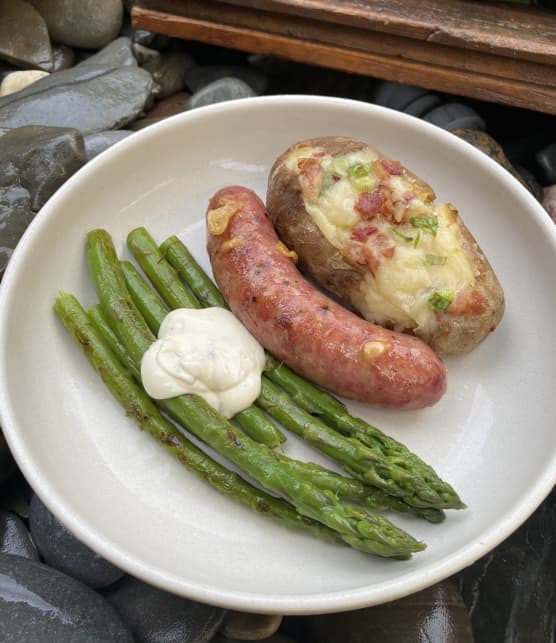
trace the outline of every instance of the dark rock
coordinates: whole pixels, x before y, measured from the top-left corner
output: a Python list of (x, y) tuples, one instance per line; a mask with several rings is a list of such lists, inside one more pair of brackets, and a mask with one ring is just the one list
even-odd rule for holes
[[(279, 632), (274, 634), (269, 637), (264, 638), (265, 643), (295, 643), (294, 639), (291, 638)], [(256, 639), (242, 639), (232, 638), (234, 639), (218, 634), (211, 640), (211, 643), (245, 643), (251, 640), (258, 640)], [(306, 643), (306, 639), (303, 640)]]
[(483, 118), (473, 109), (462, 103), (447, 103), (434, 108), (423, 116), (423, 120), (427, 121), (447, 130), (461, 129), (486, 130), (486, 124)]
[(100, 556), (80, 541), (58, 521), (37, 496), (33, 495), (31, 499), (29, 521), (32, 537), (41, 556), (48, 565), (77, 579), (93, 588), (99, 588), (106, 587), (122, 577), (123, 572)]
[[(0, 426), (0, 485), (2, 484), (12, 476), (15, 471), (16, 467)], [(3, 249), (0, 245), (0, 276), (9, 258), (9, 255), (5, 260), (5, 264), (3, 257)], [(0, 226), (2, 221), (1, 206), (0, 204)]]
[[(309, 617), (310, 625), (316, 643), (383, 643), (415, 643), (421, 641), (449, 643), (473, 643), (473, 635), (467, 610), (455, 586), (448, 580), (425, 590), (395, 601), (374, 607), (347, 612)], [(493, 638), (489, 641), (501, 641), (502, 639)]]
[(165, 118), (183, 112), (186, 108), (190, 99), (190, 95), (186, 92), (179, 92), (158, 102), (146, 113), (145, 118), (160, 119)]
[(4, 484), (0, 486), (0, 511), (9, 511), (14, 513), (23, 519), (27, 520), (29, 513), (29, 504), (32, 494), (32, 490), (19, 470), (14, 465), (14, 472)]
[(543, 193), (542, 205), (546, 210), (551, 218), (556, 222), (556, 184), (551, 186), (544, 188)]
[(440, 97), (434, 94), (427, 93), (416, 98), (407, 105), (403, 110), (407, 114), (417, 117), (421, 117), (438, 105), (441, 101)]
[(133, 638), (129, 630), (106, 600), (96, 592), (76, 580), (41, 563), (16, 556), (0, 554), (0, 640), (4, 643), (93, 643), (133, 643)]
[(23, 187), (16, 185), (11, 185), (7, 186), (0, 186), (0, 276), (2, 275), (20, 238), (34, 217), (36, 212), (31, 209), (31, 200), (28, 191)]
[(158, 86), (157, 97), (160, 99), (182, 91), (185, 87), (185, 75), (188, 69), (195, 64), (193, 58), (187, 53), (183, 51), (174, 51), (176, 52), (163, 53), (159, 56), (152, 59), (144, 64), (144, 68), (148, 70), (152, 75), (155, 82)]
[(75, 128), (85, 134), (111, 129), (117, 129), (136, 119), (141, 113), (150, 95), (153, 84), (152, 78), (148, 72), (133, 65), (115, 68), (84, 61), (75, 67), (57, 72), (17, 93), (0, 99), (0, 127), (14, 128), (26, 125), (40, 125)]
[(84, 139), (85, 149), (88, 160), (90, 160), (116, 143), (126, 138), (133, 133), (131, 130), (108, 130), (110, 131), (99, 132), (85, 136)]
[(126, 577), (106, 592), (105, 596), (132, 630), (137, 643), (207, 643), (211, 641), (221, 623), (226, 611), (222, 609), (195, 602), (163, 591), (131, 577)]
[(135, 132), (155, 124), (164, 120), (164, 117), (150, 118), (145, 117), (137, 120), (127, 126), (130, 130)]
[(374, 103), (400, 111), (404, 111), (410, 104), (423, 97), (429, 95), (429, 91), (420, 87), (393, 82), (385, 81), (378, 84), (373, 93), (373, 101)]
[(50, 72), (53, 68), (53, 56), (47, 26), (40, 14), (29, 3), (22, 0), (0, 0), (0, 58), (14, 64), (20, 68), (39, 68)]
[(137, 62), (133, 52), (131, 40), (127, 37), (121, 37), (116, 39), (99, 51), (91, 55), (81, 62), (80, 65), (90, 65), (114, 68), (129, 66), (137, 66)]
[(0, 97), (8, 95), (21, 90), (33, 83), (49, 75), (49, 72), (41, 70), (26, 70), (24, 71), (15, 71), (4, 76), (0, 85)]
[(38, 560), (39, 556), (28, 530), (22, 519), (12, 512), (0, 512), (0, 553), (24, 557), (33, 560)]
[(137, 61), (140, 66), (142, 66), (146, 63), (153, 61), (160, 57), (160, 52), (156, 50), (140, 44), (134, 43), (132, 46), (133, 52)]
[(472, 129), (453, 129), (452, 133), (466, 141), (486, 154), (491, 158), (497, 162), (509, 172), (529, 190), (529, 187), (527, 183), (507, 158), (503, 149), (498, 142), (494, 139), (488, 133)]
[(556, 142), (555, 142), (539, 150), (536, 155), (536, 159), (537, 163), (540, 168), (546, 185), (556, 183)]
[(52, 49), (53, 53), (53, 71), (57, 71), (69, 68), (74, 65), (76, 59), (75, 52), (72, 48), (64, 45), (54, 45)]
[(57, 0), (30, 0), (46, 22), (50, 36), (53, 41), (70, 46), (88, 49), (99, 49), (114, 39), (118, 34), (122, 26), (123, 12), (122, 0), (65, 0), (61, 2)]
[(267, 639), (277, 631), (282, 621), (282, 615), (270, 615), (233, 611), (229, 610), (226, 615), (219, 631), (227, 638), (243, 640), (260, 640)]
[(535, 197), (538, 201), (542, 201), (543, 197), (543, 189), (536, 177), (531, 171), (524, 167), (520, 165), (514, 165), (515, 170), (519, 174), (526, 186), (529, 190)]
[(256, 95), (252, 88), (243, 81), (239, 79), (230, 77), (226, 77), (215, 81), (206, 86), (191, 96), (189, 103), (189, 109), (193, 109), (199, 107), (230, 100), (248, 97), (252, 97)]
[(188, 88), (191, 92), (196, 92), (210, 83), (222, 78), (231, 77), (238, 78), (248, 84), (257, 95), (263, 94), (266, 90), (268, 86), (268, 79), (265, 73), (255, 67), (243, 65), (200, 65), (191, 67), (185, 74), (185, 81)]
[(468, 606), (477, 643), (489, 643), (493, 641), (506, 641), (514, 643), (547, 642), (555, 640), (556, 630), (555, 608), (556, 582), (556, 489), (526, 523), (494, 550), (456, 576), (465, 602)]

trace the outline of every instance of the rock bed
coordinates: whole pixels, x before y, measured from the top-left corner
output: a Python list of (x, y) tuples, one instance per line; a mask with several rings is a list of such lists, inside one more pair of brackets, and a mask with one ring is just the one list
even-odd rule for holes
[[(300, 93), (341, 96), (381, 104), (420, 117), (450, 131), (483, 150), (516, 176), (544, 205), (548, 215), (556, 220), (556, 137), (553, 120), (538, 113), (461, 100), (420, 89), (223, 49), (175, 40), (129, 27), (129, 4), (120, 1), (0, 0), (0, 277), (24, 229), (46, 201), (79, 167), (124, 137), (171, 115), (212, 103), (265, 94)], [(48, 510), (21, 477), (0, 432), (0, 641), (137, 641), (190, 643), (261, 640), (277, 643), (326, 643), (444, 641), (546, 641), (554, 639), (555, 543), (556, 497), (553, 493), (521, 528), (491, 553), (451, 579), (397, 602), (353, 612), (309, 617), (267, 616), (227, 611), (168, 594), (122, 572), (78, 541)]]

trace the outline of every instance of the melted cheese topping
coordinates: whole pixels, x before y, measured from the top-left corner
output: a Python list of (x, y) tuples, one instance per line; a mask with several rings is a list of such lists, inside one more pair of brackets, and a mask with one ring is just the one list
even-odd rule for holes
[[(359, 257), (373, 256), (372, 264), (362, 280), (358, 291), (351, 293), (351, 301), (367, 318), (380, 324), (391, 325), (396, 329), (412, 329), (430, 332), (436, 325), (436, 312), (429, 299), (435, 293), (455, 293), (473, 285), (474, 279), (471, 265), (462, 249), (459, 229), (451, 206), (433, 203), (431, 193), (425, 193), (405, 171), (400, 175), (393, 175), (380, 181), (380, 185), (386, 187), (391, 198), (393, 218), (386, 218), (381, 212), (374, 216), (364, 216), (355, 208), (361, 193), (345, 175), (324, 182), (319, 195), (315, 197), (304, 193), (305, 208), (325, 238), (353, 265), (353, 248), (359, 252)], [(373, 151), (365, 149), (343, 156), (349, 166), (358, 163), (372, 164), (377, 158)], [(296, 171), (299, 159), (323, 152), (316, 148), (302, 148), (287, 161), (289, 169)], [(354, 241), (353, 232), (357, 226), (372, 227), (374, 231), (366, 238)], [(334, 172), (334, 160), (323, 156), (320, 161), (324, 174)], [(427, 217), (435, 221), (434, 228), (421, 227), (415, 218)]]

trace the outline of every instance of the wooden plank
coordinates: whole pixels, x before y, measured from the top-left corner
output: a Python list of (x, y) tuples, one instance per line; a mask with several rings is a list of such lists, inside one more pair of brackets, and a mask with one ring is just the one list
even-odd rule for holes
[(235, 6), (212, 0), (157, 0), (153, 2), (143, 2), (143, 6), (179, 16), (279, 35), (342, 47), (349, 42), (349, 48), (372, 53), (462, 70), (517, 80), (527, 79), (527, 82), (556, 87), (556, 69), (549, 65), (507, 58), (472, 50), (464, 52), (456, 48), (375, 32), (293, 16)]
[(436, 66), (339, 47), (310, 42), (302, 42), (297, 39), (247, 29), (187, 18), (141, 7), (134, 7), (132, 14), (132, 23), (134, 27), (147, 29), (175, 37), (194, 40), (248, 52), (269, 54), (292, 60), (404, 83), (413, 84), (439, 91), (457, 94), (488, 101), (500, 102), (556, 115), (556, 88), (521, 81), (498, 78), (494, 76)]
[(222, 2), (264, 11), (271, 11), (386, 33), (467, 49), (473, 49), (510, 57), (556, 65), (556, 15), (553, 11), (505, 4), (487, 3), (474, 0), (222, 0)]

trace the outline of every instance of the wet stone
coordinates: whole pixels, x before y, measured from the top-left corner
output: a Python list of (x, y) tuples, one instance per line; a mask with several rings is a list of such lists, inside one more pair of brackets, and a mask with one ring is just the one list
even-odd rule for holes
[(434, 108), (423, 116), (423, 120), (427, 121), (447, 130), (461, 129), (486, 130), (486, 124), (483, 118), (473, 109), (462, 103), (447, 103)]
[[(467, 610), (455, 586), (448, 580), (404, 598), (374, 607), (347, 612), (309, 617), (310, 628), (313, 635), (314, 643), (368, 643), (415, 643), (419, 641), (426, 641), (448, 643), (473, 643), (474, 639)], [(492, 638), (491, 641), (503, 640)]]
[(260, 95), (264, 93), (268, 86), (268, 79), (265, 73), (254, 67), (238, 65), (199, 65), (189, 69), (185, 75), (186, 85), (191, 92), (196, 92), (211, 83), (222, 78), (230, 77), (237, 78), (243, 81), (251, 87), (255, 94)]
[(496, 641), (506, 641), (514, 643), (553, 642), (555, 633), (554, 600), (556, 593), (556, 493), (555, 489), (526, 523), (494, 550), (457, 575), (456, 579), (466, 604), (469, 608), (473, 629), (477, 643)]
[(31, 499), (29, 521), (32, 537), (41, 556), (48, 565), (77, 579), (93, 588), (100, 588), (108, 586), (123, 576), (123, 572), (100, 556), (80, 541), (58, 521), (37, 496), (33, 495)]
[(153, 83), (151, 75), (145, 70), (133, 65), (118, 67), (98, 65), (88, 59), (72, 68), (56, 72), (21, 91), (6, 97), (0, 98), (0, 127), (14, 128), (29, 125), (39, 125), (75, 128), (86, 134), (104, 130), (121, 128), (138, 117), (142, 112), (150, 96)]
[(137, 66), (137, 62), (133, 52), (131, 40), (127, 37), (121, 37), (114, 40), (104, 48), (88, 57), (79, 64), (84, 65), (93, 65), (114, 68), (129, 66)]
[(182, 91), (185, 87), (185, 75), (188, 69), (195, 64), (193, 58), (187, 53), (183, 51), (174, 51), (176, 52), (163, 53), (144, 64), (144, 68), (152, 74), (154, 82), (158, 85), (157, 97), (161, 99)]
[(221, 623), (225, 613), (222, 609), (199, 603), (168, 593), (128, 576), (112, 587), (104, 595), (133, 631), (136, 643), (164, 643), (169, 642), (210, 643)]
[(47, 26), (40, 14), (29, 3), (22, 0), (0, 0), (0, 58), (14, 64), (20, 68), (39, 68), (50, 72), (53, 68), (53, 56)]
[(108, 130), (110, 131), (99, 132), (85, 136), (84, 141), (85, 149), (88, 160), (90, 160), (116, 143), (126, 138), (133, 133), (131, 130)]
[(55, 42), (73, 47), (89, 49), (98, 49), (104, 46), (115, 38), (121, 29), (123, 16), (122, 0), (63, 0), (30, 0), (46, 22), (51, 39)]
[(21, 90), (33, 83), (49, 75), (49, 72), (38, 70), (28, 70), (24, 71), (17, 71), (7, 74), (3, 79), (0, 85), (0, 97), (8, 95)]
[(0, 511), (0, 554), (6, 554), (23, 557), (33, 560), (38, 560), (39, 556), (26, 525), (21, 518), (12, 512)]
[(230, 77), (225, 77), (211, 83), (192, 95), (189, 104), (189, 109), (193, 109), (199, 107), (212, 104), (241, 98), (252, 97), (256, 95), (252, 88), (243, 81), (239, 79)]
[(243, 640), (260, 640), (267, 639), (277, 631), (282, 621), (282, 616), (276, 615), (255, 614), (251, 613), (234, 611), (228, 611), (220, 628), (220, 633), (229, 638)]
[(98, 593), (74, 579), (39, 562), (12, 555), (0, 554), (0, 640), (4, 643), (42, 643), (46, 642), (73, 643), (133, 643), (133, 638), (128, 628), (107, 601)]

